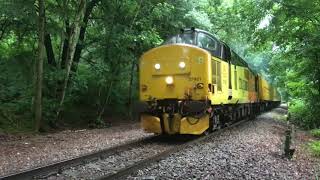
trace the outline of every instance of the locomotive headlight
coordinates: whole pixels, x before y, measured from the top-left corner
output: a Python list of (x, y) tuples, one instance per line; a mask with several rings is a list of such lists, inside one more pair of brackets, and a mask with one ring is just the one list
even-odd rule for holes
[(172, 85), (173, 83), (173, 77), (172, 76), (168, 76), (168, 78), (167, 76), (165, 80), (167, 84), (168, 85)]
[(154, 65), (154, 67), (156, 70), (160, 70), (161, 66), (158, 62), (157, 64)]
[(185, 61), (184, 63), (183, 61), (179, 63), (179, 67), (182, 69), (184, 69), (186, 66)]

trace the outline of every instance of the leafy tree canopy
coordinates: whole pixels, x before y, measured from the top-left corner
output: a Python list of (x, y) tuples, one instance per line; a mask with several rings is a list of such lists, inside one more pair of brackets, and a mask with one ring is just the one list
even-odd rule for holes
[[(87, 124), (100, 125), (104, 114), (124, 114), (131, 115), (128, 111), (137, 97), (137, 62), (142, 53), (160, 44), (169, 36), (178, 32), (180, 28), (189, 27), (195, 27), (207, 30), (213, 33), (232, 47), (240, 56), (246, 60), (255, 71), (260, 73), (277, 86), (281, 92), (283, 100), (291, 102), (290, 111), (295, 115), (297, 123), (306, 127), (319, 127), (320, 123), (316, 118), (320, 113), (320, 59), (320, 33), (320, 3), (316, 0), (263, 0), (259, 1), (247, 0), (156, 0), (149, 1), (137, 0), (83, 0), (85, 8), (81, 17), (81, 1), (69, 0), (46, 0), (45, 5), (45, 39), (44, 44), (46, 52), (43, 81), (43, 109), (44, 129), (70, 124), (83, 125)], [(37, 1), (29, 1), (15, 0), (8, 1), (0, 0), (0, 129), (13, 130), (29, 130), (33, 123), (32, 112), (34, 80), (34, 66), (37, 55), (37, 41), (39, 6)], [(61, 98), (61, 94), (65, 94), (65, 98)]]

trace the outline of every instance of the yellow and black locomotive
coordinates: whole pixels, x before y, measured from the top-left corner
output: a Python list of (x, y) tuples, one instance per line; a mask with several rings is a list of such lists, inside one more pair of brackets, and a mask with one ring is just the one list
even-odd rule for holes
[(160, 134), (190, 134), (199, 135), (219, 128), (240, 119), (254, 115), (261, 111), (279, 104), (280, 100), (278, 92), (265, 80), (260, 75), (256, 74), (249, 68), (247, 63), (243, 60), (224, 43), (208, 32), (198, 29), (193, 28), (181, 30), (179, 34), (172, 37), (165, 42), (161, 46), (154, 48), (143, 54), (140, 60), (140, 90), (140, 100), (145, 105), (140, 115), (142, 127), (145, 131)]

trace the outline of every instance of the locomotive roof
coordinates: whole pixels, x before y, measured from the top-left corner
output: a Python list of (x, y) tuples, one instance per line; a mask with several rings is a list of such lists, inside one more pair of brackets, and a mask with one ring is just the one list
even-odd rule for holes
[(213, 34), (207, 31), (201, 29), (195, 28), (184, 28), (186, 29), (181, 29), (181, 32), (189, 31), (202, 32), (208, 34), (213, 37), (220, 43), (228, 47), (228, 49), (229, 47), (231, 51), (236, 57), (234, 58), (235, 60), (236, 61), (232, 63), (235, 63), (236, 65), (243, 66), (244, 66), (250, 69), (251, 70), (248, 65), (246, 61), (242, 58), (233, 50), (224, 42), (218, 38)]
[[(195, 28), (191, 27), (193, 28), (188, 28), (180, 29), (181, 33), (182, 34), (186, 32), (190, 32), (191, 31), (199, 33), (199, 32), (202, 33), (206, 34), (212, 38), (214, 38), (216, 42), (228, 49), (230, 50), (231, 63), (235, 65), (244, 67), (248, 68), (251, 72), (254, 72), (249, 66), (247, 62), (242, 59), (244, 58), (242, 58), (224, 42), (218, 38), (213, 34), (207, 31), (201, 29)], [(221, 59), (225, 61), (227, 60), (225, 59)], [(219, 54), (222, 52), (218, 52)], [(165, 41), (164, 43), (166, 43)], [(255, 72), (254, 74), (256, 74)], [(212, 55), (212, 52), (211, 53)]]

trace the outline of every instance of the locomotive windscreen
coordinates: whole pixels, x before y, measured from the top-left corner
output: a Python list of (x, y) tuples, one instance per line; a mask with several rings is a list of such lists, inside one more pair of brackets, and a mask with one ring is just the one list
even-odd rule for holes
[(173, 36), (163, 43), (163, 45), (174, 44), (180, 43), (183, 44), (188, 44), (193, 45), (199, 47), (208, 51), (214, 56), (224, 60), (222, 53), (222, 46), (223, 46), (216, 38), (209, 34), (203, 31), (197, 31), (187, 30), (189, 31), (184, 31), (183, 33)]
[(172, 37), (163, 43), (164, 44), (173, 44), (178, 43), (194, 45), (195, 44), (194, 40), (195, 42), (195, 33), (191, 31), (187, 32), (185, 32), (182, 34), (177, 35)]

